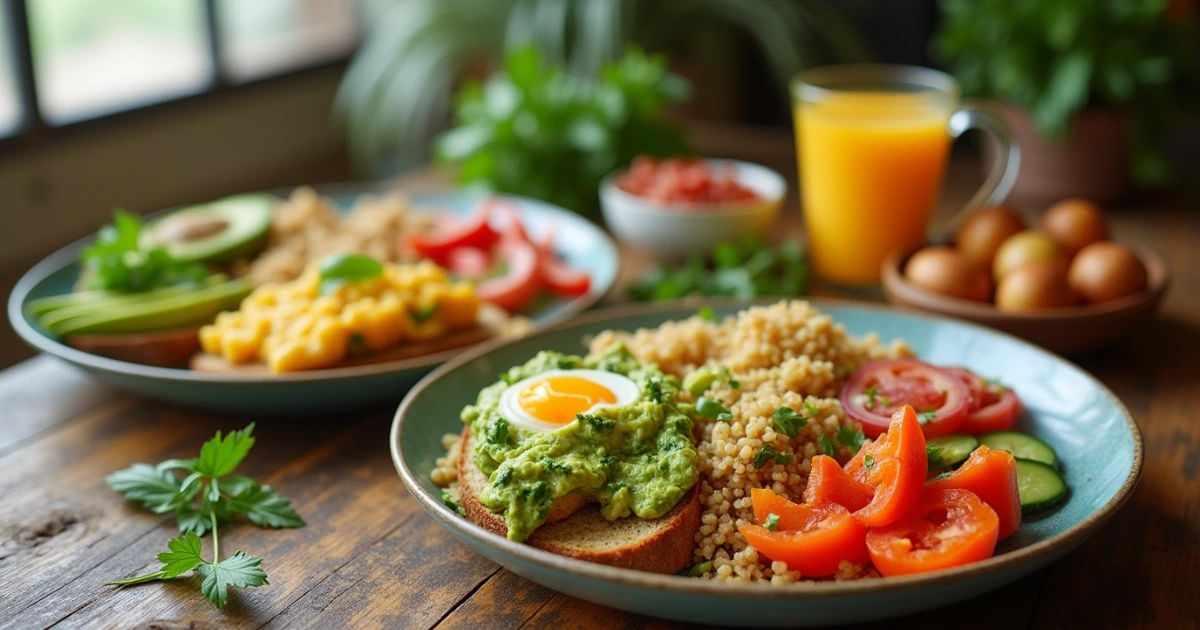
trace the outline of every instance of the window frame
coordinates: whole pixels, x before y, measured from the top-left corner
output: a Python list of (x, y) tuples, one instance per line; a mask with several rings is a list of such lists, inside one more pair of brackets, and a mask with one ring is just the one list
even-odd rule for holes
[(114, 111), (106, 111), (58, 125), (47, 124), (40, 110), (36, 84), (26, 0), (0, 0), (0, 9), (6, 14), (14, 77), (21, 111), (19, 121), (7, 135), (0, 135), (0, 154), (16, 149), (38, 145), (49, 138), (78, 133), (88, 129), (188, 107), (233, 92), (241, 93), (267, 88), (276, 83), (346, 65), (362, 38), (365, 25), (360, 12), (356, 10), (357, 40), (347, 53), (336, 57), (241, 81), (234, 81), (228, 75), (221, 60), (221, 28), (218, 18), (217, 0), (194, 0), (202, 3), (205, 25), (205, 50), (213, 69), (213, 78), (203, 90)]

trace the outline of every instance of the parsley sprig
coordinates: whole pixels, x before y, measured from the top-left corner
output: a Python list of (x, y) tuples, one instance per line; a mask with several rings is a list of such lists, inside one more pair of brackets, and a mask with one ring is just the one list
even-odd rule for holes
[[(139, 502), (155, 514), (175, 512), (178, 526), (184, 533), (168, 542), (168, 551), (158, 554), (162, 567), (156, 572), (108, 583), (119, 587), (175, 578), (193, 570), (203, 577), (200, 588), (203, 595), (219, 608), (225, 607), (229, 587), (255, 587), (267, 584), (267, 575), (261, 567), (262, 559), (239, 551), (223, 561), (220, 556), (218, 526), (240, 513), (257, 526), (271, 528), (299, 527), (306, 524), (287, 500), (269, 486), (260, 484), (247, 477), (232, 474), (255, 443), (252, 424), (240, 431), (233, 431), (223, 437), (221, 432), (202, 446), (198, 457), (186, 460), (174, 459), (162, 462), (155, 466), (140, 463), (108, 475), (104, 481), (128, 500)], [(204, 560), (200, 536), (212, 532), (213, 552), (211, 562)], [(175, 471), (188, 473), (181, 479)]]

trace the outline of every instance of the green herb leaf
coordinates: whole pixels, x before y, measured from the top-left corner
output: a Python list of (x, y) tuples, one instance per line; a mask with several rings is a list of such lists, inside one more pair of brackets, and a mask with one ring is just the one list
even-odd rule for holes
[(823, 434), (818, 437), (818, 443), (823, 453), (828, 456), (833, 457), (836, 452), (836, 448), (833, 442), (828, 435)]
[(321, 295), (326, 295), (336, 290), (345, 284), (367, 280), (382, 276), (384, 272), (383, 265), (378, 261), (365, 255), (355, 254), (336, 254), (325, 257), (321, 262), (319, 276), (320, 286), (319, 291)]
[(686, 571), (686, 575), (689, 577), (700, 577), (712, 569), (713, 565), (712, 561), (706, 561), (695, 564)]
[(163, 579), (169, 579), (183, 574), (194, 569), (203, 562), (201, 540), (195, 533), (189, 531), (182, 535), (172, 539), (167, 543), (170, 551), (159, 553), (157, 557), (164, 565), (161, 570)]
[(936, 419), (937, 415), (937, 411), (930, 407), (923, 412), (917, 414), (918, 422), (923, 425)]
[(875, 461), (873, 456), (870, 454), (865, 454), (863, 459), (864, 467), (867, 468), (871, 468), (874, 464)]
[(428, 320), (434, 316), (439, 310), (440, 304), (435, 303), (425, 308), (412, 311), (412, 317), (415, 322), (423, 322)]
[(113, 223), (101, 228), (94, 243), (84, 248), (80, 258), (84, 270), (83, 281), (89, 289), (130, 292), (143, 292), (178, 284), (201, 282), (208, 273), (203, 265), (175, 260), (165, 249), (158, 247), (143, 249), (141, 233), (143, 228), (141, 217), (119, 209), (114, 214)]
[(182, 485), (176, 476), (168, 470), (162, 470), (144, 463), (137, 463), (129, 468), (112, 473), (104, 478), (106, 483), (115, 491), (121, 494), (128, 500), (140, 502), (145, 507), (154, 513), (161, 514), (175, 510), (179, 504)]
[(775, 410), (772, 415), (774, 427), (789, 437), (794, 438), (798, 435), (798, 430), (807, 425), (807, 420), (802, 417), (789, 407), (784, 406)]
[(465, 514), (464, 508), (462, 506), (448, 489), (440, 489), (440, 498), (444, 505), (457, 513), (461, 515)]
[(804, 405), (806, 411), (809, 415), (810, 418), (816, 417), (820, 413), (820, 409), (811, 403), (805, 400)]
[(877, 402), (877, 386), (873, 384), (866, 389), (864, 393), (866, 398), (862, 405), (869, 410), (874, 408)]
[(844, 426), (840, 426), (837, 430), (836, 439), (838, 443), (854, 452), (859, 451), (864, 443), (865, 437), (862, 430)]
[(194, 471), (210, 478), (218, 478), (232, 472), (247, 454), (255, 442), (252, 434), (254, 427), (253, 422), (244, 429), (232, 431), (222, 439), (222, 434), (219, 430), (215, 436), (201, 447), (200, 455), (192, 467)]
[(784, 465), (790, 464), (793, 458), (792, 454), (786, 454), (775, 451), (772, 444), (768, 443), (763, 445), (760, 451), (754, 458), (753, 463), (756, 469), (761, 469), (765, 467), (768, 462), (773, 461), (777, 464)]
[(716, 401), (705, 397), (699, 397), (696, 402), (695, 407), (697, 415), (705, 418), (718, 419), (723, 414), (730, 414), (729, 410)]
[(198, 571), (204, 577), (200, 587), (203, 595), (219, 608), (224, 608), (227, 602), (227, 589), (231, 587), (241, 588), (262, 586), (268, 584), (266, 573), (260, 567), (263, 558), (250, 556), (238, 550), (233, 556), (217, 563), (204, 563), (199, 565)]
[(228, 506), (231, 511), (244, 514), (251, 522), (261, 527), (276, 528), (290, 528), (301, 527), (306, 524), (291, 505), (290, 500), (280, 496), (276, 490), (266, 485), (261, 485), (251, 482), (229, 497)]
[(780, 517), (776, 514), (770, 513), (764, 522), (763, 527), (769, 531), (774, 532), (778, 530), (778, 523)]
[(719, 319), (714, 310), (708, 306), (703, 306), (698, 311), (698, 316), (707, 321), (714, 323), (718, 323)]

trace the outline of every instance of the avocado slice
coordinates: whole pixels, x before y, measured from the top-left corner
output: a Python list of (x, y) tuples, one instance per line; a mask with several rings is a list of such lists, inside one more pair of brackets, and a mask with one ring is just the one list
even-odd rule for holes
[(145, 249), (161, 245), (177, 260), (206, 263), (223, 263), (250, 256), (257, 252), (265, 242), (271, 224), (276, 198), (268, 194), (255, 193), (234, 196), (172, 212), (151, 222), (143, 228), (142, 245)]
[[(47, 330), (53, 330), (62, 325), (69, 319), (91, 316), (103, 312), (108, 312), (118, 307), (148, 302), (183, 294), (227, 282), (229, 278), (223, 274), (215, 274), (206, 278), (199, 284), (181, 284), (139, 293), (118, 293), (105, 291), (81, 292), (47, 298), (42, 300), (59, 300), (58, 304), (50, 310), (42, 310), (38, 320), (38, 325)], [(30, 312), (35, 313), (44, 308), (40, 301), (30, 302)], [(72, 302), (65, 299), (73, 296), (83, 296)]]
[(150, 301), (130, 304), (119, 304), (110, 309), (78, 317), (71, 318), (49, 328), (49, 332), (59, 337), (64, 337), (74, 334), (120, 334), (152, 332), (187, 326), (206, 324), (212, 321), (218, 313), (237, 307), (243, 298), (250, 293), (251, 287), (245, 280), (237, 279)]

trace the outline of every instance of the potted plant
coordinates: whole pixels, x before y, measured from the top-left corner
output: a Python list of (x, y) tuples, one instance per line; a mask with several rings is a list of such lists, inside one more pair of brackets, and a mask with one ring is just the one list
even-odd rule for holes
[(1181, 115), (1200, 103), (1200, 55), (1195, 47), (1196, 18), (1188, 4), (1163, 0), (1033, 0), (941, 0), (943, 19), (936, 37), (936, 50), (948, 63), (966, 95), (995, 98), (998, 113), (1005, 119), (1022, 152), (1020, 172), (1011, 196), (1015, 204), (1041, 207), (1066, 197), (1081, 196), (1105, 203), (1121, 199), (1134, 183), (1150, 187), (1169, 183), (1172, 173), (1164, 153), (1164, 138)]

